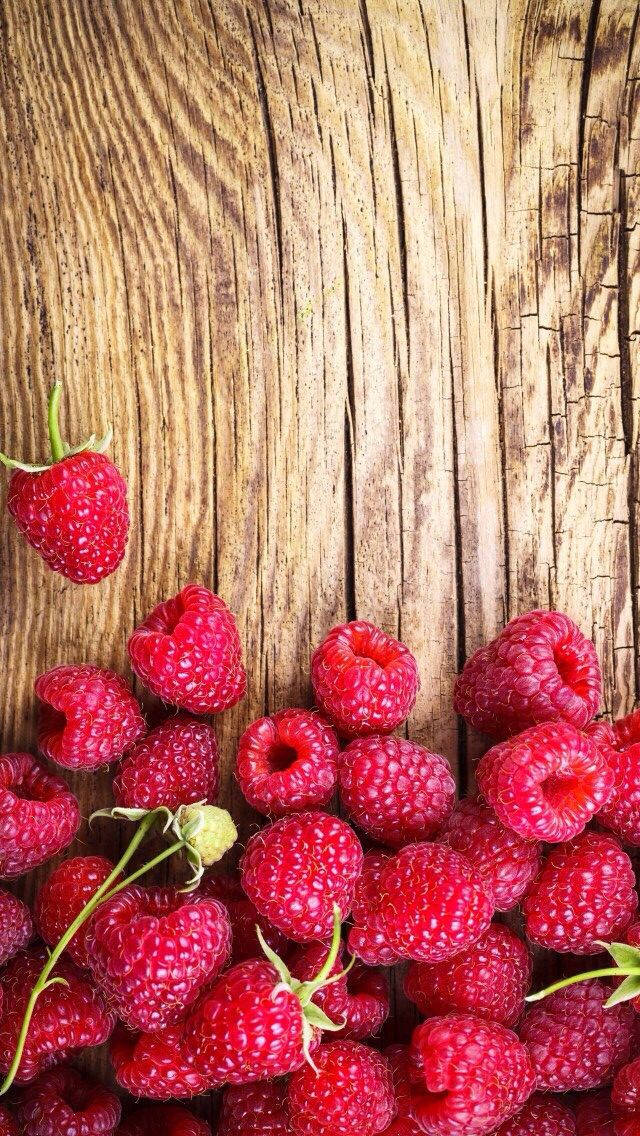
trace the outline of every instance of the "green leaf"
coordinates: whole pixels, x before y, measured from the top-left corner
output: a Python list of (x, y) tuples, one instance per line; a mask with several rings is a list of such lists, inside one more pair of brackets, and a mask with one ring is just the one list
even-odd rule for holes
[(619, 967), (625, 971), (632, 970), (640, 970), (640, 950), (636, 947), (621, 943), (616, 942), (608, 943), (598, 941), (598, 945), (602, 946), (613, 958)]
[(608, 1009), (620, 1003), (628, 1001), (636, 997), (640, 996), (640, 974), (635, 974), (627, 977), (610, 997), (604, 1005), (604, 1009)]

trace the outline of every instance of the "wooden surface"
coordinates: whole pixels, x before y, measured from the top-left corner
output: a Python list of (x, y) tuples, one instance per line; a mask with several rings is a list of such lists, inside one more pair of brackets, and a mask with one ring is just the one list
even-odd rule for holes
[[(405, 638), (418, 657), (423, 683), (409, 733), (447, 754), (465, 782), (474, 743), (459, 729), (451, 710), (451, 682), (461, 660), (510, 616), (537, 604), (565, 608), (596, 641), (604, 664), (606, 710), (618, 713), (635, 703), (638, 680), (638, 444), (640, 241), (638, 4), (625, 0), (228, 0), (3, 0), (0, 42), (0, 413), (2, 449), (31, 458), (41, 455), (45, 392), (55, 376), (65, 381), (65, 418), (76, 438), (113, 420), (115, 457), (129, 483), (133, 525), (126, 563), (106, 584), (81, 589), (49, 573), (7, 523), (1, 533), (0, 664), (4, 689), (1, 729), (4, 747), (33, 746), (33, 677), (58, 662), (88, 660), (125, 670), (125, 637), (149, 608), (193, 579), (214, 587), (238, 614), (249, 672), (249, 697), (218, 723), (227, 774), (241, 726), (263, 711), (307, 700), (309, 650), (334, 622), (358, 614)], [(85, 813), (106, 802), (108, 777), (72, 777)], [(224, 796), (241, 818), (243, 805), (228, 776)], [(102, 848), (113, 851), (111, 829), (100, 828)]]

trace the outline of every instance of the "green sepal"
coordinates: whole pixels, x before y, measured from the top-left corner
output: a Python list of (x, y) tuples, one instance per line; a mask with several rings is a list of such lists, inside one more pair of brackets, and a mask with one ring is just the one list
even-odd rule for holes
[(595, 941), (600, 946), (612, 956), (616, 963), (623, 971), (634, 970), (640, 970), (640, 949), (630, 945), (616, 942), (608, 943), (601, 941)]
[(632, 1000), (640, 995), (640, 973), (636, 973), (627, 976), (617, 989), (615, 990), (604, 1004), (604, 1009), (609, 1009), (620, 1003)]
[(123, 819), (131, 822), (136, 823), (148, 816), (154, 814), (159, 817), (164, 815), (165, 821), (161, 832), (165, 834), (173, 824), (174, 819), (174, 815), (168, 808), (161, 806), (153, 810), (149, 810), (138, 808), (129, 808), (118, 806), (96, 810), (90, 815), (89, 820), (90, 826), (97, 817), (105, 817), (116, 820)]
[(113, 428), (109, 425), (103, 437), (98, 440), (93, 432), (88, 439), (78, 445), (71, 447), (66, 444), (61, 436), (58, 421), (59, 406), (62, 389), (61, 381), (56, 381), (50, 391), (48, 401), (48, 421), (51, 456), (48, 462), (42, 463), (29, 463), (14, 459), (0, 452), (0, 463), (11, 469), (16, 469), (33, 474), (45, 472), (58, 462), (68, 457), (85, 452), (104, 453), (111, 443), (113, 436)]
[(344, 1028), (346, 1024), (346, 1016), (338, 1023), (333, 1022), (321, 1008), (313, 1003), (310, 1003), (305, 1010), (305, 1017), (311, 1026), (322, 1031), (337, 1032)]

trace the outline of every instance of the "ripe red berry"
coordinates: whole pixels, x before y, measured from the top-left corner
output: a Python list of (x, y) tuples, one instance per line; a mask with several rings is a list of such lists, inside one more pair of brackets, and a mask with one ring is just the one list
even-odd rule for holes
[(614, 722), (612, 726), (616, 748), (623, 749), (640, 742), (640, 710), (635, 710), (621, 719)]
[(382, 1136), (421, 1136), (422, 1131), (418, 1126), (413, 1117), (413, 1093), (411, 1083), (411, 1079), (413, 1072), (411, 1065), (408, 1046), (395, 1044), (385, 1049), (384, 1054), (387, 1060), (392, 1075), (396, 1104), (396, 1115), (389, 1125), (383, 1131)]
[(16, 952), (25, 948), (31, 939), (33, 932), (33, 925), (30, 910), (19, 898), (0, 888), (0, 966), (4, 965)]
[(140, 1106), (124, 1120), (118, 1129), (117, 1136), (211, 1136), (211, 1128), (207, 1122), (195, 1116), (184, 1107), (173, 1105)]
[(20, 1136), (16, 1121), (9, 1111), (4, 1107), (0, 1106), (0, 1136)]
[(466, 856), (481, 877), (485, 888), (497, 910), (506, 911), (512, 908), (522, 897), (540, 868), (542, 844), (524, 839), (501, 823), (492, 809), (479, 799), (463, 799), (456, 804), (450, 817), (438, 838), (438, 842), (443, 843)]
[(416, 962), (410, 964), (405, 977), (405, 993), (425, 1017), (440, 1016), (450, 1013), (472, 1014), (508, 1026), (514, 1026), (524, 1010), (524, 1000), (530, 986), (532, 967), (531, 956), (526, 946), (512, 930), (501, 924), (492, 924), (477, 942), (453, 959), (434, 965)]
[(594, 832), (585, 832), (570, 843), (557, 846), (550, 851), (537, 878), (523, 901), (523, 910), (527, 935), (534, 943), (562, 953), (597, 954), (602, 950), (598, 940), (619, 941), (633, 920), (638, 904), (633, 866), (629, 857), (613, 837)]
[[(57, 866), (39, 890), (34, 905), (34, 917), (37, 931), (49, 946), (54, 946), (113, 870), (114, 865), (104, 857), (95, 856), (69, 858)], [(66, 950), (75, 963), (82, 968), (88, 968), (89, 964), (86, 947), (87, 922), (74, 935)]]
[(552, 1096), (535, 1093), (526, 1103), (517, 1115), (500, 1126), (494, 1136), (576, 1136), (576, 1125), (573, 1111), (566, 1105)]
[(616, 835), (627, 844), (640, 847), (640, 743), (634, 743), (620, 750), (610, 748), (606, 753), (606, 758), (613, 772), (614, 778), (614, 789), (608, 800), (598, 814), (598, 822)]
[[(334, 1023), (345, 1020), (343, 1030), (332, 1032), (332, 1039), (361, 1040), (378, 1033), (388, 1016), (390, 1007), (389, 984), (385, 971), (364, 966), (357, 963), (341, 977), (345, 964), (344, 953), (341, 949), (331, 972), (333, 982), (319, 990), (314, 996), (314, 1000)], [(326, 962), (329, 947), (322, 943), (310, 943), (298, 949), (289, 961), (289, 968), (298, 981), (311, 981)]]
[(232, 928), (232, 959), (234, 963), (262, 956), (262, 949), (257, 937), (256, 927), (259, 926), (266, 942), (278, 955), (283, 956), (286, 952), (289, 945), (287, 938), (259, 914), (255, 906), (243, 891), (239, 876), (226, 875), (207, 875), (201, 882), (199, 893), (217, 900), (226, 908)]
[(615, 1136), (613, 1114), (611, 1108), (611, 1096), (609, 1090), (604, 1090), (583, 1095), (576, 1100), (575, 1105), (576, 1136)]
[(219, 751), (214, 729), (208, 724), (182, 714), (163, 722), (137, 743), (124, 759), (113, 782), (113, 791), (116, 804), (121, 807), (151, 810), (163, 806), (174, 812), (183, 804), (202, 802), (213, 803), (217, 798), (219, 786)]
[(299, 942), (326, 939), (331, 935), (333, 924), (333, 905), (337, 904), (344, 920), (351, 910), (356, 881), (361, 871), (363, 856), (360, 844), (352, 829), (342, 819), (317, 811), (308, 811), (278, 820), (257, 833), (248, 842), (241, 864), (243, 888), (262, 916), (290, 938)]
[(414, 1031), (410, 1052), (413, 1068), (413, 1114), (419, 1128), (431, 1136), (484, 1136), (518, 1111), (535, 1088), (535, 1074), (526, 1048), (510, 1030), (470, 1015), (450, 1015), (428, 1019)]
[(361, 874), (356, 883), (352, 910), (353, 924), (348, 936), (349, 951), (370, 966), (380, 965), (387, 966), (395, 965), (399, 960), (398, 954), (388, 944), (384, 934), (377, 925), (376, 920), (380, 879), (384, 868), (390, 861), (392, 855), (376, 850), (365, 854)]
[(565, 614), (537, 609), (514, 618), (492, 642), (476, 651), (466, 663), (455, 684), (454, 708), (471, 726), (492, 738), (503, 739), (542, 722), (565, 721), (580, 729), (584, 728), (598, 710), (602, 684), (600, 667), (594, 645)]
[(46, 768), (26, 752), (0, 756), (0, 877), (7, 879), (17, 876), (38, 866), (68, 846), (77, 832), (80, 820), (77, 800), (63, 781), (49, 772)]
[(291, 1078), (288, 1093), (288, 1109), (292, 1136), (376, 1136), (383, 1131), (393, 1117), (395, 1110), (395, 1098), (390, 1070), (386, 1061), (380, 1054), (356, 1042), (339, 1041), (320, 1046), (313, 1058), (317, 1071), (308, 1065), (298, 1070)]
[(478, 786), (482, 795), (502, 822), (525, 839), (552, 842), (569, 840), (580, 833), (591, 818), (607, 802), (613, 787), (613, 773), (602, 752), (593, 741), (567, 723), (546, 723), (527, 730), (521, 734), (493, 747), (481, 758), (477, 771)]
[(316, 712), (297, 709), (288, 709), (258, 720), (248, 727), (239, 742), (236, 765), (236, 775), (245, 799), (258, 811), (275, 817), (328, 803), (336, 785), (339, 744), (334, 730)]
[(223, 1092), (221, 1113), (217, 1136), (290, 1136), (287, 1106), (287, 1086), (285, 1081), (264, 1081), (242, 1086), (228, 1085)]
[(34, 690), (41, 703), (38, 727), (38, 746), (46, 757), (60, 765), (71, 769), (94, 770), (118, 760), (144, 734), (146, 727), (137, 701), (126, 682), (116, 673), (89, 664), (57, 667), (37, 677)]
[(217, 713), (235, 704), (244, 696), (246, 689), (246, 676), (242, 662), (241, 645), (235, 619), (221, 598), (202, 586), (191, 584), (182, 589), (178, 595), (154, 608), (141, 625), (135, 629), (129, 640), (128, 649), (133, 670), (150, 691), (166, 702), (197, 714)]
[(113, 1136), (120, 1120), (121, 1106), (117, 1097), (95, 1081), (69, 1066), (61, 1066), (44, 1074), (36, 1081), (28, 1086), (21, 1095), (17, 1112), (19, 1120), (25, 1132), (32, 1136)]
[(406, 646), (369, 622), (355, 621), (333, 628), (315, 651), (311, 661), (311, 678), (317, 704), (342, 735), (350, 738), (389, 733), (405, 720), (413, 707), (419, 687), (419, 679), (416, 660)]
[[(66, 984), (50, 985), (38, 998), (29, 1028), (25, 1047), (15, 1082), (22, 1085), (79, 1050), (103, 1044), (111, 1033), (115, 1023), (115, 1015), (107, 1007), (103, 996), (87, 978), (71, 961), (62, 958), (55, 968), (55, 974), (65, 979)], [(36, 948), (15, 956), (9, 962), (1, 978), (3, 1010), (0, 1020), (0, 1070), (5, 1074), (11, 1065), (27, 1004), (36, 981), (47, 958), (44, 948)]]
[(193, 1097), (216, 1087), (207, 1077), (198, 1072), (182, 1044), (183, 1030), (182, 1025), (168, 1027), (153, 1033), (133, 1033), (121, 1026), (117, 1027), (110, 1042), (109, 1051), (116, 1080), (120, 1086), (135, 1097), (144, 1097), (156, 1100), (165, 1100)]
[(338, 779), (341, 803), (352, 821), (375, 841), (395, 847), (429, 838), (441, 827), (451, 813), (455, 797), (455, 781), (445, 758), (416, 743), (401, 738), (384, 736), (372, 736), (352, 741), (341, 754)]
[(611, 1102), (616, 1122), (616, 1134), (621, 1124), (623, 1132), (628, 1132), (634, 1136), (640, 1129), (640, 1059), (636, 1059), (625, 1065), (616, 1073), (611, 1094)]
[(580, 1091), (600, 1087), (608, 1083), (617, 1069), (629, 1059), (634, 1025), (634, 1010), (626, 1002), (605, 1010), (604, 1005), (612, 991), (604, 982), (594, 979), (570, 986), (533, 1005), (526, 1011), (520, 1026), (520, 1037), (529, 1049), (536, 1072), (539, 1089), (552, 1092)]
[(132, 1028), (149, 1032), (157, 1031), (182, 1019), (204, 985), (215, 978), (229, 957), (231, 945), (231, 929), (225, 910), (217, 901), (196, 895), (186, 895), (172, 888), (145, 888), (132, 884), (110, 899), (102, 903), (91, 918), (85, 940), (85, 945), (93, 976), (123, 1021)]

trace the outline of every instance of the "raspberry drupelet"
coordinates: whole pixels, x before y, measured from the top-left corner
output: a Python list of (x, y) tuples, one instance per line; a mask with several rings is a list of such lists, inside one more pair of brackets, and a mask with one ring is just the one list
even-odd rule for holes
[(145, 723), (138, 703), (127, 683), (115, 672), (87, 664), (59, 666), (39, 676), (35, 684), (35, 692), (41, 703), (38, 725), (38, 745), (44, 756), (66, 768), (91, 771), (119, 760), (146, 731)]
[(288, 709), (259, 719), (251, 724), (240, 739), (236, 762), (236, 775), (243, 794), (250, 805), (263, 814), (275, 817), (327, 804), (336, 786), (339, 751), (338, 738), (333, 728), (316, 712), (299, 709)]

